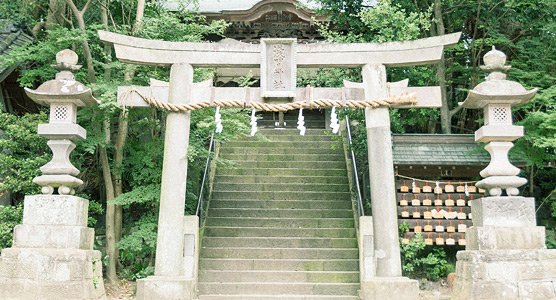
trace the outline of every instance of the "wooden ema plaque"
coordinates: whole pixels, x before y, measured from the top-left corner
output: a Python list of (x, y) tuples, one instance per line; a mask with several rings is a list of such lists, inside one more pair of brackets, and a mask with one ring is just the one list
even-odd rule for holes
[(444, 187), (444, 191), (447, 193), (454, 193), (455, 189), (454, 190), (454, 186), (449, 183), (447, 183), (449, 184)]
[(441, 221), (438, 221), (438, 225), (435, 227), (435, 231), (438, 232), (444, 232), (444, 225), (443, 227)]
[(457, 199), (456, 204), (458, 206), (464, 206), (466, 205), (466, 201), (463, 199), (461, 194), (458, 196), (461, 198)]
[(431, 224), (430, 226), (430, 221), (427, 221), (427, 225), (424, 226), (424, 231), (427, 232), (432, 232), (433, 230), (433, 228)]
[(399, 204), (401, 206), (408, 206), (408, 202), (405, 198), (405, 194), (402, 195), (403, 197)]
[(432, 204), (432, 200), (429, 199), (428, 195), (425, 195), (426, 198), (423, 201), (423, 205), (426, 206), (431, 206)]
[(400, 191), (403, 193), (407, 193), (409, 192), (409, 188), (410, 187), (406, 186), (406, 182), (404, 181), (403, 181), (403, 186), (400, 187)]
[(467, 225), (463, 223), (463, 222), (462, 220), (460, 224), (458, 224), (458, 230), (456, 231), (463, 233), (465, 233), (467, 228)]
[(454, 233), (456, 230), (455, 226), (452, 225), (452, 221), (449, 221), (449, 225), (446, 230), (449, 233)]
[(420, 224), (418, 220), (417, 223), (415, 224), (417, 224), (413, 229), (415, 233), (421, 233), (422, 231), (422, 226), (421, 228)]
[(443, 205), (443, 201), (440, 199), (440, 195), (437, 195), (437, 199), (434, 201), (434, 205), (437, 206), (441, 206)]
[(446, 245), (450, 245), (451, 246), (455, 245), (455, 239), (453, 239), (451, 234), (449, 234), (448, 237), (448, 239), (446, 239)]
[(427, 236), (424, 241), (426, 245), (433, 245), (433, 239), (432, 239), (430, 234), (427, 234)]
[(428, 181), (423, 188), (423, 193), (432, 193), (432, 187), (428, 185)]
[(420, 212), (416, 207), (415, 210), (412, 215), (414, 219), (415, 217), (415, 219), (419, 219), (421, 218), (421, 214)]
[(397, 190), (397, 197), (399, 220), (399, 224), (407, 223), (409, 228), (402, 238), (402, 243), (410, 243), (413, 238), (418, 234), (423, 235), (424, 239), (428, 241), (428, 245), (449, 246), (459, 246), (466, 241), (461, 235), (464, 234), (468, 227), (472, 226), (472, 222), (470, 217), (471, 210), (469, 203), (474, 199), (482, 197), (482, 195), (477, 193), (470, 193), (465, 187), (465, 182), (459, 183), (456, 180), (453, 184), (449, 182), (441, 183), (440, 182), (435, 194), (436, 181), (408, 180), (401, 180), (396, 182)]
[(454, 200), (452, 200), (450, 194), (448, 194), (448, 198), (445, 202), (445, 205), (448, 206), (454, 206), (455, 204)]
[(419, 206), (421, 205), (421, 201), (418, 199), (416, 194), (415, 193), (415, 197), (412, 201), (412, 204), (410, 205), (415, 206)]

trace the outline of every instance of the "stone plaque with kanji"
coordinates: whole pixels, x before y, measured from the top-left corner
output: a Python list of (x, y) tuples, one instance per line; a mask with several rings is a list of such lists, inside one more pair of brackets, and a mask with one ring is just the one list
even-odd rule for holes
[(262, 56), (261, 67), (261, 92), (263, 98), (292, 98), (296, 96), (296, 60), (297, 46), (296, 39), (261, 39)]

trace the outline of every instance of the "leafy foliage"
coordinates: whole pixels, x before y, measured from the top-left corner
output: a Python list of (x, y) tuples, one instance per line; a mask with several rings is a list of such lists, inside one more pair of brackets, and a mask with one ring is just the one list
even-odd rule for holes
[(45, 154), (49, 152), (45, 139), (37, 135), (37, 127), (39, 123), (46, 123), (48, 118), (47, 114), (43, 112), (39, 114), (29, 114), (19, 117), (5, 113), (0, 113), (0, 128), (4, 133), (5, 136), (0, 139), (0, 149), (4, 149), (0, 155), (0, 178), (2, 178), (2, 188), (16, 194), (16, 199), (21, 199), (23, 194), (35, 194), (39, 192), (40, 188), (32, 182), (32, 179), (40, 174), (39, 168), (50, 160), (52, 154)]
[(417, 234), (416, 237), (410, 240), (409, 244), (401, 243), (401, 241), (403, 234), (408, 228), (407, 223), (400, 226), (400, 245), (402, 264), (402, 271), (404, 275), (413, 278), (423, 278), (434, 281), (438, 280), (441, 277), (446, 276), (449, 266), (444, 249), (440, 247), (428, 246), (425, 243), (421, 234)]
[(152, 267), (154, 253), (156, 246), (157, 216), (153, 213), (145, 213), (133, 226), (129, 234), (122, 238), (116, 245), (120, 250), (120, 260), (125, 267), (124, 276), (130, 279), (139, 279), (151, 275), (154, 270)]
[(0, 206), (0, 252), (3, 248), (7, 248), (11, 247), (13, 238), (13, 230), (15, 226), (21, 223), (23, 215), (22, 204), (17, 206)]

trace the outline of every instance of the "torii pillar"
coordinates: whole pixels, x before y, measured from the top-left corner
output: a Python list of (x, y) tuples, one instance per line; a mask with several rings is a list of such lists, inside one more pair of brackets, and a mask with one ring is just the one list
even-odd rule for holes
[[(194, 216), (184, 216), (186, 191), (186, 184), (188, 160), (187, 155), (189, 142), (190, 122), (190, 112), (169, 112), (167, 116), (164, 149), (164, 154), (162, 176), (155, 267), (155, 274), (146, 278), (138, 280), (137, 299), (194, 299), (196, 291), (196, 273), (197, 264), (195, 263), (198, 244), (198, 218)], [(176, 63), (171, 66), (168, 99), (168, 103), (177, 104), (188, 104), (191, 100), (191, 96), (193, 84), (193, 67), (185, 63)]]
[[(119, 94), (128, 96), (119, 99), (120, 104), (136, 107), (147, 107), (152, 98), (163, 104), (187, 104), (205, 107), (231, 100), (241, 106), (261, 107), (275, 103), (293, 105), (297, 108), (307, 107), (310, 101), (323, 99), (340, 103), (347, 99), (354, 102), (399, 97), (407, 93), (415, 94), (419, 102), (394, 107), (437, 107), (441, 105), (439, 87), (387, 87), (385, 68), (431, 64), (440, 60), (445, 47), (456, 45), (461, 33), (404, 42), (343, 44), (297, 44), (296, 39), (263, 39), (260, 44), (227, 44), (183, 43), (146, 40), (99, 30), (100, 39), (114, 45), (119, 60), (137, 64), (172, 67), (169, 87), (119, 87)], [(138, 282), (137, 300), (194, 299), (198, 249), (198, 230), (194, 222), (183, 216), (185, 198), (187, 137), (184, 133), (189, 131), (189, 118), (184, 112), (169, 112), (167, 123), (161, 197), (159, 230), (156, 257), (155, 275)], [(365, 257), (361, 259), (361, 298), (365, 300), (418, 299), (417, 281), (402, 277), (399, 246), (389, 112), (387, 105), (366, 109), (372, 194), (374, 234), (372, 229), (361, 238), (369, 242), (360, 243)], [(251, 88), (248, 93), (244, 88), (214, 88), (192, 84), (191, 67), (261, 68), (261, 88)], [(296, 69), (300, 68), (363, 67), (363, 88), (296, 88)]]

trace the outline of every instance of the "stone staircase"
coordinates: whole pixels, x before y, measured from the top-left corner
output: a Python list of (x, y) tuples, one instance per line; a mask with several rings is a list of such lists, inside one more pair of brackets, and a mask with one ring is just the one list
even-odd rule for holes
[(199, 300), (223, 300), (227, 299), (258, 300), (314, 299), (323, 300), (356, 300), (359, 287), (359, 266), (357, 242), (343, 150), (332, 148), (333, 138), (324, 134), (324, 129), (308, 129), (305, 136), (299, 136), (299, 131), (290, 129), (283, 130), (263, 129), (262, 133), (271, 141), (262, 141), (252, 138), (227, 143), (221, 150), (222, 157), (236, 162), (233, 168), (219, 168), (216, 174), (213, 193), (202, 243), (199, 271)]

